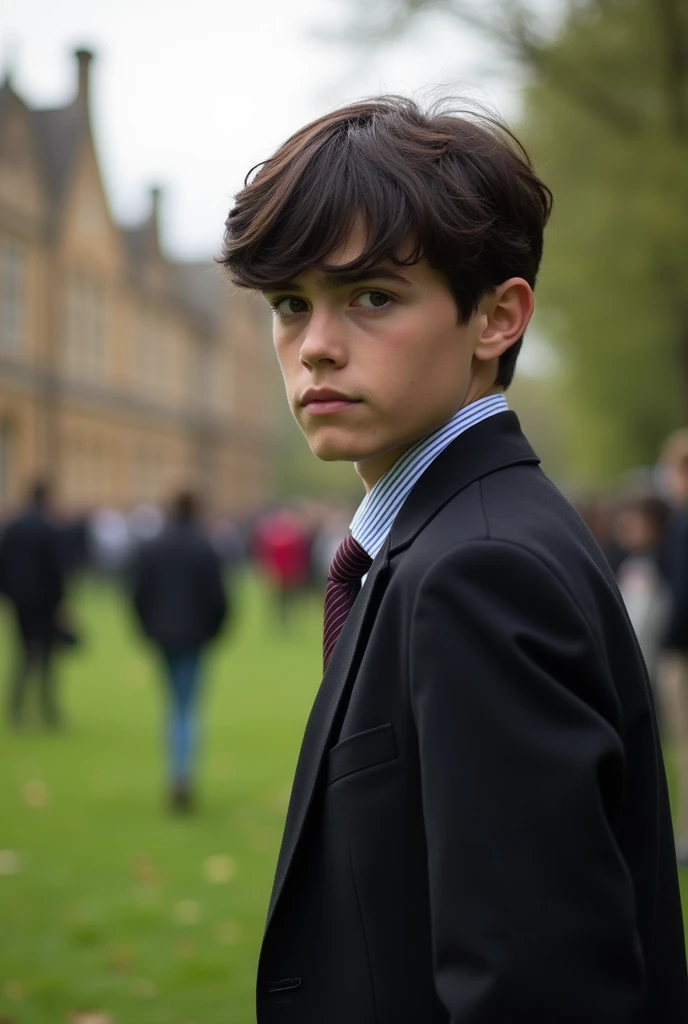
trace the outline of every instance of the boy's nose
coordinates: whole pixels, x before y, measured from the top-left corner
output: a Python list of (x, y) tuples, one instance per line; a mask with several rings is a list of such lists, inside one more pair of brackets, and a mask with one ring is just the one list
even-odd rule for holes
[(300, 348), (300, 362), (305, 366), (313, 367), (325, 363), (336, 366), (343, 365), (346, 361), (346, 345), (332, 318), (325, 316), (318, 317), (312, 316)]

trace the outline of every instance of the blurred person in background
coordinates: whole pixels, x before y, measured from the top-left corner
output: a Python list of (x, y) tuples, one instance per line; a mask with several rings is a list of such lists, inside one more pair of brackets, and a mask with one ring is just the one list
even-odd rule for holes
[(104, 507), (95, 510), (90, 518), (88, 526), (90, 559), (92, 567), (102, 576), (109, 577), (120, 575), (126, 565), (132, 549), (133, 542), (127, 518), (123, 512), (116, 508)]
[(295, 606), (309, 578), (310, 554), (309, 538), (301, 520), (294, 510), (285, 508), (267, 513), (257, 523), (253, 538), (253, 554), (273, 590), (278, 622), (283, 629), (292, 623)]
[(573, 500), (572, 503), (602, 550), (612, 570), (616, 574), (619, 566), (627, 553), (615, 533), (615, 526), (617, 519), (617, 502), (607, 495), (591, 493)]
[(345, 506), (333, 503), (330, 507), (324, 509), (320, 526), (314, 539), (311, 552), (312, 570), (314, 578), (322, 594), (327, 581), (330, 567), (337, 550), (348, 531), (353, 514), (352, 510)]
[(671, 591), (662, 566), (662, 555), (670, 509), (666, 502), (654, 494), (627, 499), (618, 509), (614, 531), (619, 550), (624, 552), (616, 570), (617, 582), (641, 648), (655, 696), (655, 702), (663, 722), (666, 716), (662, 712), (658, 683), (659, 660), (671, 609)]
[(677, 841), (677, 857), (680, 864), (688, 866), (688, 429), (682, 429), (669, 436), (664, 445), (660, 460), (664, 485), (674, 507), (669, 521), (662, 558), (671, 593), (672, 605), (664, 640), (665, 652), (662, 661), (660, 679), (661, 694), (665, 704), (668, 735), (674, 747), (677, 767), (677, 796), (675, 817)]
[(158, 536), (164, 527), (164, 515), (162, 511), (157, 505), (150, 503), (143, 503), (135, 506), (131, 509), (127, 518), (128, 530), (132, 545), (135, 548), (144, 543), (153, 539)]
[(90, 560), (89, 531), (89, 514), (84, 510), (71, 509), (67, 514), (62, 516), (61, 537), (62, 559), (66, 575), (72, 580), (84, 573), (89, 566)]
[(227, 515), (215, 517), (209, 529), (209, 535), (215, 549), (219, 556), (224, 570), (230, 574), (239, 568), (245, 558), (245, 539), (241, 529), (236, 521)]
[(54, 666), (54, 654), (61, 637), (68, 635), (62, 607), (65, 591), (65, 575), (63, 542), (60, 529), (50, 510), (50, 488), (47, 481), (41, 480), (32, 484), (25, 509), (15, 518), (9, 521), (0, 536), (0, 591), (8, 601), (14, 616), (17, 634), (16, 659), (9, 682), (6, 709), (9, 725), (18, 726), (23, 724), (28, 693), (32, 683), (37, 685), (41, 715), (45, 725), (54, 729), (64, 723), (57, 696)]
[(197, 726), (197, 707), (202, 681), (204, 655), (209, 644), (218, 634), (227, 616), (227, 600), (219, 556), (199, 525), (199, 500), (192, 491), (183, 491), (172, 503), (170, 521), (156, 537), (141, 545), (133, 560), (131, 581), (133, 605), (143, 632), (159, 653), (163, 668), (168, 707), (169, 803), (173, 811), (190, 811), (195, 803), (193, 789)]

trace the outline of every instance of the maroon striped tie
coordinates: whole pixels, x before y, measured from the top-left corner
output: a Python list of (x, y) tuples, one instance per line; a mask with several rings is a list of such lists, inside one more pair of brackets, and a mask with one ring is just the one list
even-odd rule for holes
[(361, 578), (367, 573), (372, 564), (372, 559), (352, 535), (348, 534), (338, 547), (330, 566), (325, 596), (324, 615), (324, 640), (323, 645), (324, 667), (325, 669), (359, 591)]

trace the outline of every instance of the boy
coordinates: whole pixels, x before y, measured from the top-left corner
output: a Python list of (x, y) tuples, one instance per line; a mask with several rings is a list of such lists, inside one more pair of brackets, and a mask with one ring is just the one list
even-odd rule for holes
[(293, 1024), (656, 1024), (688, 1020), (684, 943), (666, 786), (645, 670), (610, 570), (582, 523), (544, 475), (504, 398), (528, 321), (551, 195), (512, 136), (498, 126), (391, 97), (363, 102), (324, 116), (291, 137), (240, 192), (228, 219), (222, 260), (237, 285), (261, 290), (275, 311), (274, 341), (294, 415), (318, 458), (352, 461), (368, 492), (330, 570), (325, 605), (325, 674), (308, 723), (294, 782), (258, 970), (258, 1021)]

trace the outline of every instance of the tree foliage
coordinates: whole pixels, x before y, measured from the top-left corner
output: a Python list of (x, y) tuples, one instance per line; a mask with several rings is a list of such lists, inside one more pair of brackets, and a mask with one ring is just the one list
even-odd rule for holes
[(565, 371), (562, 408), (573, 466), (581, 480), (601, 480), (632, 465), (652, 461), (662, 436), (688, 417), (688, 0), (561, 0), (554, 18), (533, 0), (383, 0), (377, 6), (375, 28), (380, 38), (404, 31), (414, 19), (433, 9), (480, 31), (528, 74), (521, 131), (538, 168), (555, 193), (555, 211), (548, 234), (537, 296), (549, 337), (560, 353)]

